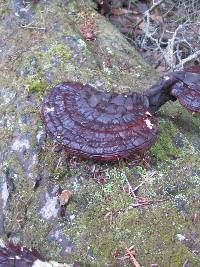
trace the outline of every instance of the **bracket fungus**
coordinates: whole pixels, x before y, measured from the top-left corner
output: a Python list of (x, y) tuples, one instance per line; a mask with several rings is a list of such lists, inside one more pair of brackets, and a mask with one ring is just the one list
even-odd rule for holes
[(157, 131), (155, 126), (156, 120), (153, 114), (166, 102), (170, 100), (174, 101), (178, 99), (180, 103), (190, 111), (195, 112), (200, 112), (200, 67), (194, 67), (183, 71), (170, 73), (149, 89), (143, 94), (135, 92), (118, 94), (114, 92), (102, 92), (98, 91), (92, 86), (74, 82), (64, 82), (57, 85), (51, 89), (45, 98), (42, 107), (42, 116), (46, 129), (50, 136), (65, 148), (70, 154), (77, 155), (83, 158), (107, 161), (114, 161), (123, 158), (128, 158), (137, 154), (141, 154), (150, 148), (151, 145), (155, 143)]
[(189, 68), (185, 69), (185, 72), (180, 73), (179, 81), (172, 86), (171, 94), (176, 97), (181, 104), (183, 106), (188, 110), (192, 112), (200, 112), (200, 67), (198, 66), (194, 66)]
[[(46, 263), (39, 260), (43, 260), (42, 259), (40, 255), (35, 249), (31, 250), (29, 250), (25, 247), (11, 243), (7, 242), (8, 243), (4, 243), (1, 239), (0, 244), (0, 267), (13, 267), (11, 266), (19, 267), (44, 266), (42, 265)], [(39, 261), (41, 265), (34, 264)]]
[(141, 153), (148, 149), (156, 140), (155, 118), (148, 112), (148, 97), (137, 93), (123, 94), (119, 94), (111, 92), (105, 93), (98, 91), (93, 86), (72, 82), (66, 82), (55, 86), (49, 93), (45, 99), (42, 108), (42, 116), (48, 132), (56, 141), (64, 146), (68, 152), (86, 158), (105, 160), (116, 160), (122, 158), (126, 158), (136, 153)]

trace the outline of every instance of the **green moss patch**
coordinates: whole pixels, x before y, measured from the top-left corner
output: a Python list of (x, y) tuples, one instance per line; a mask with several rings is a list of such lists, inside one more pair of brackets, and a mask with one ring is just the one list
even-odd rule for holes
[(48, 85), (47, 81), (46, 81), (41, 77), (40, 77), (37, 75), (32, 75), (28, 77), (25, 83), (27, 93), (29, 94), (30, 93), (39, 93), (43, 94)]
[(51, 46), (48, 50), (47, 55), (52, 56), (50, 57), (54, 56), (58, 56), (61, 60), (64, 64), (65, 63), (73, 57), (71, 56), (73, 56), (71, 52), (65, 45), (60, 43), (61, 44), (56, 44)]
[(164, 120), (160, 118), (159, 117), (158, 130), (158, 135), (157, 142), (152, 147), (150, 150), (151, 153), (158, 163), (160, 161), (165, 161), (170, 159), (174, 157), (177, 157), (179, 149), (178, 151), (178, 149), (175, 145), (174, 139), (176, 134), (177, 134), (178, 130), (174, 125), (169, 119)]

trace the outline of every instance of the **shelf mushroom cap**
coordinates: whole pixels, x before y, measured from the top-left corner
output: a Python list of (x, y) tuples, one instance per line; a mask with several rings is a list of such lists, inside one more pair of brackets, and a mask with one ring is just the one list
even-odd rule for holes
[[(39, 253), (35, 249), (29, 250), (25, 247), (21, 246), (18, 244), (16, 245), (12, 243), (8, 242), (4, 243), (1, 239), (0, 250), (0, 267), (7, 267), (11, 266), (22, 267), (27, 267), (36, 266), (35, 262), (40, 261), (38, 262), (43, 263), (45, 264), (46, 263), (42, 261), (42, 258)], [(41, 265), (44, 266), (43, 264)]]
[[(200, 66), (193, 66), (189, 68), (186, 68), (182, 74), (182, 78), (178, 77), (179, 81), (172, 86), (171, 93), (174, 97), (176, 97), (181, 104), (183, 106), (188, 110), (192, 112), (200, 113)], [(176, 76), (176, 72), (174, 75)], [(178, 73), (177, 76), (179, 75)]]
[(102, 92), (98, 91), (93, 87), (87, 84), (85, 85), (74, 82), (64, 82), (52, 88), (44, 100), (42, 107), (42, 117), (47, 131), (51, 137), (65, 148), (70, 154), (77, 155), (83, 158), (110, 161), (114, 161), (123, 158), (129, 158), (136, 154), (140, 154), (149, 149), (150, 146), (155, 143), (157, 131), (155, 125), (155, 119), (148, 111), (149, 104), (147, 96), (135, 92), (119, 94), (112, 92)]

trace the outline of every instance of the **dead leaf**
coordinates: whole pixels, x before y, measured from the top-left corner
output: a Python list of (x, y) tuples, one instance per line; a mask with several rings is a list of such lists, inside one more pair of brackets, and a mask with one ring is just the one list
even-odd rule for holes
[(59, 196), (60, 206), (65, 206), (68, 202), (70, 198), (73, 194), (71, 191), (67, 190), (63, 190)]
[(146, 26), (147, 28), (146, 22), (142, 21), (139, 25), (139, 27), (141, 30), (145, 30)]
[(154, 21), (161, 23), (163, 22), (163, 20), (162, 16), (152, 14), (151, 16), (150, 14), (150, 18)]

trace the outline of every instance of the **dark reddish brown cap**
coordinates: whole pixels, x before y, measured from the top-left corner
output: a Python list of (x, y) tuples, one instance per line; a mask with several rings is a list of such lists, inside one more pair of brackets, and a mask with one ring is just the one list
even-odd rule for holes
[(105, 93), (98, 91), (90, 85), (83, 85), (79, 83), (71, 82), (59, 84), (50, 90), (43, 103), (42, 108), (42, 117), (47, 131), (55, 141), (63, 145), (68, 152), (84, 158), (106, 160), (110, 161), (128, 157), (142, 153), (148, 149), (156, 140), (156, 134), (155, 119), (148, 111), (148, 98), (138, 93), (119, 94), (112, 92)]
[(181, 104), (183, 106), (187, 109), (192, 112), (196, 112), (200, 113), (200, 66), (192, 66), (192, 67), (184, 69), (181, 76), (182, 76), (177, 83), (172, 86), (171, 94), (177, 98)]
[(39, 259), (42, 260), (41, 256), (40, 255), (35, 249), (29, 250), (26, 248), (22, 246), (7, 242), (8, 243), (3, 244), (3, 242), (0, 246), (0, 267), (29, 267), (33, 266), (35, 261)]

